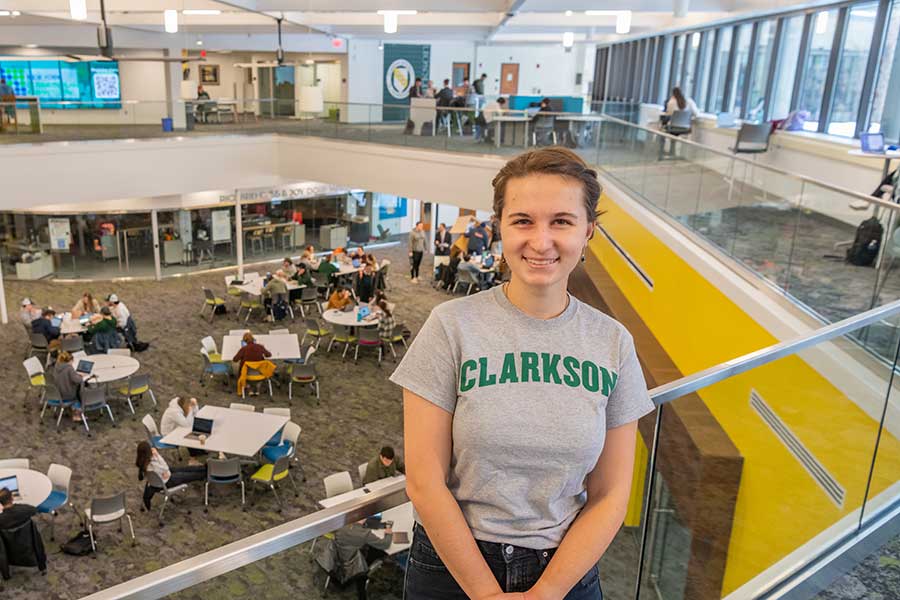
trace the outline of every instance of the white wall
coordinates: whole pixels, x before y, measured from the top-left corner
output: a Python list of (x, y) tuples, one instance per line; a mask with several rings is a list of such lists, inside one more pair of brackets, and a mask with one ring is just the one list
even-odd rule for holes
[(452, 75), (452, 66), (454, 62), (470, 63), (470, 81), (474, 81), (475, 77), (480, 77), (481, 72), (476, 73), (475, 56), (475, 44), (471, 42), (451, 42), (421, 42), (431, 46), (429, 79), (433, 81), (437, 89), (441, 88), (443, 79), (450, 79)]
[(486, 95), (498, 95), (501, 63), (519, 63), (519, 83), (517, 95), (580, 95), (580, 86), (575, 86), (575, 75), (581, 67), (577, 60), (578, 54), (574, 48), (569, 53), (560, 45), (530, 46), (478, 46), (476, 50), (476, 63), (473, 68), (479, 77), (481, 73), (488, 73), (488, 84), (485, 91)]
[[(345, 66), (342, 70), (342, 82), (341, 101), (346, 103), (379, 104), (383, 103), (383, 51), (378, 49), (380, 43), (376, 40), (358, 40), (352, 39), (347, 42), (348, 50)], [(341, 120), (345, 122), (367, 122), (370, 120), (381, 121), (380, 108), (376, 114), (370, 114), (370, 106), (348, 106), (347, 110), (341, 111)]]

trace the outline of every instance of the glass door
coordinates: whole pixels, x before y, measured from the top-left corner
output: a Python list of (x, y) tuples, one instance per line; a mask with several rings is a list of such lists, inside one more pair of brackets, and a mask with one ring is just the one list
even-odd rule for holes
[(276, 116), (287, 117), (295, 116), (295, 67), (291, 65), (289, 66), (279, 66), (274, 68), (274, 92)]

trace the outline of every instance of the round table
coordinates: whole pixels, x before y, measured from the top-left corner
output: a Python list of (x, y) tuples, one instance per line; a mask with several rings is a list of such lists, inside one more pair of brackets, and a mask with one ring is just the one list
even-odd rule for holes
[(322, 315), (325, 321), (333, 324), (351, 327), (365, 327), (378, 325), (380, 319), (378, 316), (362, 321), (357, 321), (357, 315), (359, 310), (359, 306), (355, 306), (353, 311), (346, 312), (335, 309), (326, 310)]
[(855, 157), (879, 160), (883, 161), (882, 174), (882, 179), (886, 178), (890, 170), (890, 161), (893, 159), (900, 159), (900, 152), (896, 151), (886, 151), (882, 154), (876, 153), (864, 152), (860, 149), (848, 150), (848, 154)]
[(87, 355), (84, 359), (94, 363), (90, 374), (81, 374), (84, 379), (91, 377), (96, 376), (92, 381), (99, 383), (107, 383), (124, 379), (135, 373), (139, 369), (140, 365), (136, 359), (127, 356), (103, 354)]
[(0, 478), (15, 476), (18, 478), (19, 496), (16, 500), (17, 503), (22, 503), (31, 505), (36, 507), (42, 503), (50, 496), (52, 489), (52, 484), (49, 478), (46, 474), (37, 471), (26, 469), (12, 469), (4, 468), (0, 470)]

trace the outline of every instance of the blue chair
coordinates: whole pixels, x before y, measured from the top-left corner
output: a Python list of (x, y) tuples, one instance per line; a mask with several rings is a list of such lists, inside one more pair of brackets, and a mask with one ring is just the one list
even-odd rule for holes
[(283, 456), (292, 457), (295, 452), (301, 430), (299, 425), (289, 420), (285, 425), (280, 433), (280, 438), (279, 443), (272, 445), (266, 445), (262, 450), (262, 457), (266, 463), (273, 463), (279, 458)]
[(44, 386), (44, 401), (40, 415), (41, 420), (48, 406), (56, 409), (58, 413), (56, 424), (56, 429), (58, 432), (64, 412), (67, 408), (72, 409), (75, 405), (77, 401), (73, 399), (67, 400), (62, 399), (57, 387), (51, 383)]
[(106, 397), (105, 388), (101, 387), (92, 387), (82, 384), (80, 396), (80, 400), (74, 403), (74, 408), (81, 411), (82, 421), (89, 437), (91, 437), (91, 433), (88, 425), (86, 416), (88, 412), (93, 412), (106, 410), (115, 428), (116, 425), (114, 417)]
[(203, 379), (205, 375), (212, 379), (217, 376), (224, 376), (226, 386), (231, 373), (231, 369), (229, 364), (224, 362), (219, 361), (217, 362), (212, 360), (207, 349), (202, 347), (201, 352), (203, 357), (204, 365), (200, 381), (201, 385), (205, 385)]
[(37, 507), (38, 512), (46, 514), (49, 513), (54, 517), (51, 523), (51, 540), (55, 540), (55, 523), (58, 509), (67, 505), (75, 511), (69, 497), (69, 489), (72, 472), (71, 468), (55, 463), (50, 465), (48, 472), (48, 477), (51, 481), (53, 489), (49, 497)]
[(164, 436), (160, 435), (158, 428), (152, 415), (148, 414), (143, 417), (142, 422), (150, 444), (154, 448), (158, 450), (174, 450), (176, 455), (176, 459), (178, 459), (178, 446), (162, 443), (161, 440)]

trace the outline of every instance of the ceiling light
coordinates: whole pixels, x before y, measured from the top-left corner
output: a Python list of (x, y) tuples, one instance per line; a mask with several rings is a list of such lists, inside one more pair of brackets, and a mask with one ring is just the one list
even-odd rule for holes
[(0, 10), (0, 17), (6, 17), (11, 16), (11, 13), (8, 11), (4, 10)]
[(822, 35), (826, 33), (828, 28), (828, 24), (829, 16), (828, 12), (823, 11), (818, 14), (816, 18), (815, 27), (815, 34)]
[(626, 34), (630, 32), (631, 26), (632, 15), (631, 11), (622, 11), (617, 15), (616, 24), (616, 34)]
[(213, 9), (186, 9), (181, 11), (183, 15), (192, 15), (196, 16), (205, 15), (220, 15), (222, 11)]
[(377, 14), (382, 15), (384, 20), (384, 33), (396, 33), (398, 28), (398, 15), (413, 15), (417, 14), (417, 10), (378, 10)]
[(315, 61), (312, 59), (306, 59), (304, 62), (305, 64), (310, 65), (314, 64)]
[(17, 17), (21, 15), (21, 12), (17, 10), (13, 10), (11, 13), (12, 18), (13, 17)]
[(564, 32), (563, 37), (563, 43), (562, 41), (564, 47), (569, 48), (573, 46), (574, 40), (574, 32)]
[(201, 40), (197, 40), (196, 43), (196, 45), (201, 46), (203, 45), (203, 41)]
[(378, 10), (376, 14), (383, 15), (387, 14), (406, 15), (416, 15), (418, 10)]
[(85, 20), (87, 17), (87, 11), (86, 0), (69, 0), (70, 17), (74, 20)]
[(38, 48), (38, 45), (36, 44), (25, 44), (25, 48), (29, 48), (32, 49)]
[(177, 10), (172, 9), (168, 9), (164, 11), (164, 25), (166, 33), (177, 33), (178, 29), (178, 15)]
[(566, 10), (565, 12), (565, 16), (567, 17), (571, 17), (573, 15), (573, 11), (571, 10)]
[(623, 11), (611, 10), (586, 10), (584, 15), (591, 16), (616, 16)]

